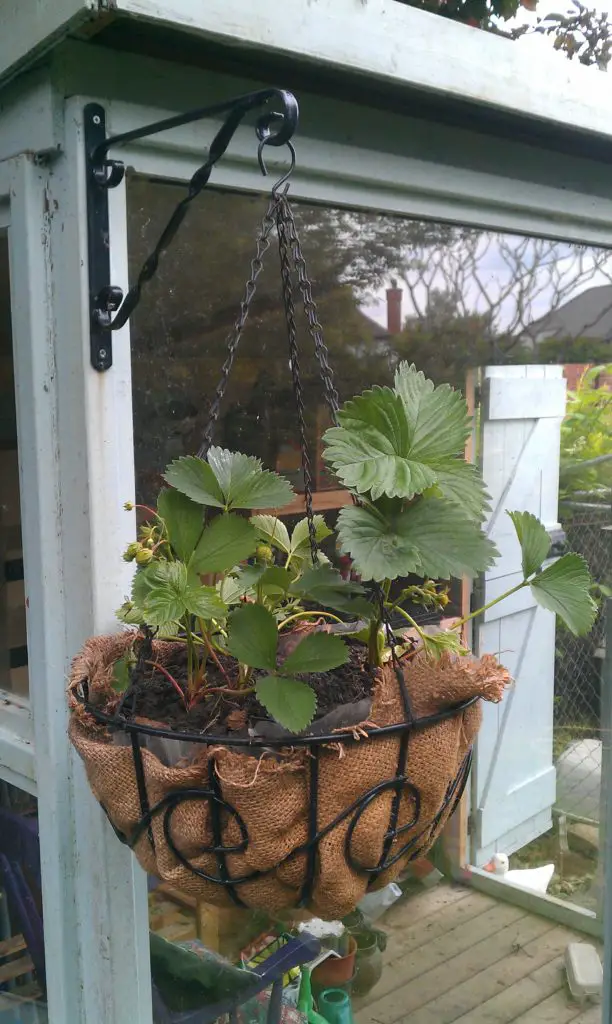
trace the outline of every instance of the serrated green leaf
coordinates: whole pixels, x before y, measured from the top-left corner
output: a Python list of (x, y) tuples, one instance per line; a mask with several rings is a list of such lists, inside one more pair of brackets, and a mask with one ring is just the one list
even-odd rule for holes
[(268, 542), (273, 546), (287, 554), (289, 553), (291, 544), (288, 531), (286, 525), (277, 517), (267, 514), (258, 514), (250, 518), (250, 521), (256, 530), (258, 537)]
[(132, 580), (131, 599), (135, 606), (143, 607), (148, 594), (155, 581), (152, 575), (152, 571), (155, 567), (155, 564), (137, 570)]
[(267, 676), (256, 683), (256, 694), (259, 701), (276, 721), (291, 732), (298, 733), (305, 729), (313, 721), (317, 704), (315, 692), (305, 683), (296, 679), (279, 676)]
[(165, 489), (158, 495), (157, 508), (158, 513), (165, 523), (169, 540), (173, 550), (177, 557), (186, 562), (191, 556), (196, 546), (203, 529), (203, 515), (201, 505), (194, 502), (186, 495), (175, 489)]
[(140, 626), (144, 621), (144, 614), (143, 609), (138, 606), (132, 601), (125, 601), (120, 608), (116, 610), (115, 614), (118, 620), (128, 625), (133, 625)]
[(434, 660), (439, 660), (445, 652), (455, 653), (461, 656), (466, 656), (470, 653), (467, 648), (463, 646), (460, 635), (457, 631), (447, 630), (433, 635), (424, 634), (421, 638), (426, 654)]
[(270, 566), (265, 569), (258, 582), (258, 586), (265, 595), (274, 595), (285, 594), (288, 592), (292, 579), (292, 577), (289, 571), (279, 566)]
[(234, 574), (226, 575), (217, 583), (216, 588), (222, 601), (228, 606), (238, 603), (251, 587), (249, 581), (243, 579), (241, 571)]
[(225, 617), (227, 609), (216, 588), (195, 583), (188, 582), (184, 599), (187, 612), (203, 620), (220, 619)]
[(539, 570), (550, 552), (551, 544), (550, 538), (546, 529), (537, 517), (528, 512), (508, 511), (509, 516), (513, 523), (521, 549), (523, 574), (526, 579)]
[(418, 572), (420, 565), (418, 555), (412, 543), (401, 536), (393, 525), (394, 520), (385, 519), (376, 509), (347, 506), (340, 510), (337, 522), (337, 532), (342, 552), (350, 556), (356, 570), (363, 579), (371, 579), (379, 581)]
[(315, 565), (307, 570), (290, 586), (290, 593), (311, 601), (326, 608), (353, 614), (357, 617), (364, 616), (370, 618), (374, 609), (366, 597), (364, 588), (359, 584), (350, 580), (345, 580), (337, 569), (329, 565)]
[(123, 693), (128, 687), (130, 683), (130, 669), (131, 665), (128, 656), (121, 657), (114, 663), (111, 681), (111, 687), (117, 693)]
[[(308, 518), (303, 518), (298, 522), (294, 528), (291, 536), (290, 547), (291, 552), (294, 553), (303, 547), (310, 545), (310, 539), (308, 523)], [(332, 534), (333, 531), (329, 529), (322, 515), (318, 514), (313, 516), (316, 542), (320, 543)]]
[(305, 636), (285, 660), (281, 668), (282, 674), (300, 674), (324, 672), (345, 664), (348, 659), (348, 650), (342, 639), (338, 636), (322, 632), (313, 632)]
[(414, 457), (426, 463), (430, 463), (463, 453), (470, 428), (470, 423), (466, 403), (460, 392), (454, 390), (447, 384), (436, 386), (411, 364), (401, 362), (395, 374), (394, 386), (403, 403), (409, 427), (410, 445)]
[(478, 522), (482, 522), (490, 508), (488, 502), (489, 496), (484, 485), (481, 474), (476, 466), (459, 458), (436, 463), (437, 482), (435, 486), (438, 492), (436, 496), (441, 497), (456, 504), (464, 515)]
[(532, 579), (530, 585), (532, 593), (539, 604), (559, 616), (570, 630), (577, 635), (587, 634), (592, 627), (597, 613), (597, 606), (589, 592), (593, 582), (586, 562), (580, 555), (573, 553), (564, 555)]
[(240, 662), (253, 668), (275, 671), (278, 640), (277, 624), (272, 614), (260, 604), (243, 604), (229, 617), (228, 640), (228, 651)]
[(370, 493), (374, 501), (383, 495), (411, 498), (436, 482), (437, 477), (434, 469), (413, 456), (409, 426), (401, 397), (388, 388), (375, 387), (346, 403), (338, 414), (339, 426), (330, 428), (324, 435), (325, 448), (323, 456), (332, 466), (340, 481), (347, 487), (361, 494)]
[(282, 508), (291, 502), (294, 497), (294, 492), (289, 482), (277, 474), (263, 469), (261, 461), (255, 457), (233, 452), (217, 447), (211, 447), (208, 453), (208, 461), (225, 499), (225, 504), (228, 509)]
[(411, 507), (393, 517), (384, 517), (375, 509), (345, 507), (339, 514), (337, 530), (343, 551), (351, 556), (357, 570), (363, 578), (381, 580), (415, 573), (434, 579), (446, 579), (465, 575), (473, 577), (490, 566), (497, 553), (494, 544), (485, 537), (478, 523), (458, 516), (456, 505), (434, 497), (422, 498)]
[(187, 588), (187, 568), (182, 562), (163, 562), (155, 565), (151, 573), (151, 577), (155, 582), (146, 595), (143, 607), (146, 622), (153, 626), (160, 626), (181, 619), (186, 611), (185, 599)]
[(239, 562), (253, 555), (257, 542), (256, 531), (247, 519), (227, 512), (216, 518), (204, 529), (190, 563), (193, 570), (201, 574), (223, 572), (232, 568)]
[(207, 462), (195, 456), (184, 456), (174, 461), (165, 469), (164, 478), (168, 484), (200, 505), (217, 508), (224, 508), (226, 503), (223, 493), (213, 471)]

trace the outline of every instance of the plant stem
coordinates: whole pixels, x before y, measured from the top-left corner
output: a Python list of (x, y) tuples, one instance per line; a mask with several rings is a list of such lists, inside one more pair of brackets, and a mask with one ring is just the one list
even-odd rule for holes
[(523, 581), (496, 598), (492, 600), (479, 609), (474, 611), (452, 625), (451, 629), (458, 629), (471, 620), (483, 614), (491, 608), (528, 585), (528, 580)]
[(419, 626), (416, 622), (402, 607), (398, 605), (394, 605), (390, 607), (392, 611), (396, 611), (405, 618), (408, 622), (416, 631), (421, 638), (424, 636), (423, 630)]
[(284, 628), (287, 624), (299, 619), (309, 617), (323, 617), (328, 618), (338, 623), (342, 624), (342, 620), (338, 616), (322, 611), (301, 611), (290, 616), (279, 625), (279, 630)]
[(176, 679), (166, 670), (164, 666), (155, 661), (149, 660), (145, 661), (145, 663), (162, 673), (178, 693), (187, 711), (188, 709), (188, 705), (185, 693), (184, 693)]
[(231, 688), (231, 680), (220, 661), (208, 636), (205, 627), (205, 625), (201, 619), (198, 619), (203, 641), (207, 649), (215, 664), (221, 673), (230, 688)]
[(233, 688), (219, 687), (209, 687), (206, 691), (207, 694), (217, 693), (230, 695), (234, 698), (238, 699), (251, 693), (255, 692), (255, 687), (237, 689)]

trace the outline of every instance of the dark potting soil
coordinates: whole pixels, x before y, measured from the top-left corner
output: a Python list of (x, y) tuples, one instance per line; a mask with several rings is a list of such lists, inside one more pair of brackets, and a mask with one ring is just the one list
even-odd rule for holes
[[(271, 720), (266, 710), (258, 701), (254, 692), (241, 697), (239, 689), (232, 693), (227, 680), (210, 659), (206, 669), (208, 697), (196, 703), (188, 710), (169, 680), (156, 669), (147, 666), (140, 674), (133, 672), (131, 685), (124, 704), (125, 711), (132, 717), (147, 719), (175, 731), (226, 735), (232, 733), (244, 733), (258, 722)], [(312, 674), (299, 677), (311, 685), (317, 696), (317, 709), (315, 721), (337, 707), (355, 703), (371, 695), (374, 679), (366, 665), (366, 649), (360, 645), (348, 643), (349, 659), (346, 664), (326, 673)], [(187, 651), (180, 651), (175, 658), (164, 666), (184, 690), (187, 677)], [(220, 655), (219, 659), (234, 689), (238, 665), (233, 659)], [(266, 673), (255, 673), (253, 682)], [(224, 692), (215, 692), (219, 688)]]

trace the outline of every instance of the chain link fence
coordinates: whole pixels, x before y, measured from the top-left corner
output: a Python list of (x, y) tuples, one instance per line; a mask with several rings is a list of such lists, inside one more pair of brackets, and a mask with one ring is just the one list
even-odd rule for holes
[[(557, 625), (556, 642), (554, 711), (554, 755), (557, 771), (557, 808), (571, 817), (599, 822), (601, 778), (601, 695), (603, 660), (605, 652), (605, 601), (596, 594), (600, 609), (594, 628), (588, 636), (576, 637), (561, 625)], [(575, 502), (560, 516), (567, 537), (568, 549), (584, 555), (596, 583), (608, 584), (612, 573), (611, 545), (612, 511), (609, 505), (594, 505)]]

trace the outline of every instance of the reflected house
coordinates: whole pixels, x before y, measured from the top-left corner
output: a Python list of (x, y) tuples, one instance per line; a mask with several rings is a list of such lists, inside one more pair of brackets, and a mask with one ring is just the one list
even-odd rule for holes
[[(536, 350), (541, 342), (551, 339), (589, 339), (599, 342), (608, 342), (610, 346), (610, 361), (612, 361), (612, 285), (603, 285), (586, 289), (559, 307), (533, 322), (529, 328), (529, 335)], [(572, 363), (564, 366), (564, 374), (569, 390), (575, 390), (582, 375), (593, 363)], [(610, 386), (612, 379), (609, 375), (602, 375), (598, 380), (599, 386)]]

